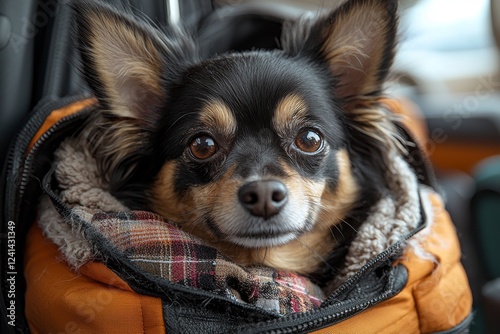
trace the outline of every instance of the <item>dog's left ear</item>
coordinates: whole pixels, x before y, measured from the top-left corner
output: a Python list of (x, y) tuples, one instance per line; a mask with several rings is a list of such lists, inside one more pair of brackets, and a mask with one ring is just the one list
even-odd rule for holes
[(349, 105), (349, 101), (363, 96), (377, 95), (381, 90), (393, 60), (396, 35), (397, 15), (397, 0), (349, 0), (326, 16), (314, 22), (303, 22), (292, 28), (292, 36), (285, 37), (285, 51), (308, 56), (313, 59), (326, 62), (336, 82), (335, 87), (335, 94)]
[(194, 42), (190, 39), (181, 34), (173, 34), (172, 38), (166, 39), (161, 32), (124, 10), (119, 10), (99, 1), (80, 0), (72, 2), (71, 6), (75, 14), (76, 43), (81, 55), (83, 72), (90, 86), (99, 100), (103, 108), (116, 116), (129, 119), (134, 119), (139, 126), (147, 128), (155, 124), (168, 94), (167, 88), (169, 80), (173, 80), (180, 69), (194, 54)]

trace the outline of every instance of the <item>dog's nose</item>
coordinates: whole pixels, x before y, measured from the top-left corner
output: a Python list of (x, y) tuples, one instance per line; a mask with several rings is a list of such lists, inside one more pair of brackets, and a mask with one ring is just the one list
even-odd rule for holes
[(266, 220), (279, 213), (286, 203), (288, 199), (288, 194), (286, 186), (281, 182), (274, 180), (267, 180), (263, 181), (254, 181), (246, 184), (241, 187), (238, 194), (241, 203), (252, 215), (263, 218)]

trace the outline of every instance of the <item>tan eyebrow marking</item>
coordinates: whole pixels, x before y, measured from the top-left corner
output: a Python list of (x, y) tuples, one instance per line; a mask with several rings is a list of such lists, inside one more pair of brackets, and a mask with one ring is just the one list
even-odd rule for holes
[(237, 126), (236, 120), (233, 115), (229, 107), (223, 102), (219, 100), (215, 100), (208, 103), (203, 107), (200, 116), (200, 120), (207, 126), (215, 128), (219, 131), (226, 135), (231, 136), (236, 132)]
[(282, 99), (278, 104), (275, 110), (273, 120), (273, 125), (275, 129), (279, 135), (285, 135), (289, 129), (291, 129), (297, 126), (297, 123), (301, 123), (307, 114), (307, 107), (305, 101), (298, 95), (294, 94), (290, 94)]

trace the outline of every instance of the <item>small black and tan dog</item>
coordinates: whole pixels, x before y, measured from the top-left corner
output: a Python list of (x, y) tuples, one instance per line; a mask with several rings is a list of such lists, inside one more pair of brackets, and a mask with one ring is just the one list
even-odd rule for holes
[(101, 105), (101, 111), (94, 114), (86, 125), (87, 138), (112, 193), (132, 209), (150, 209), (217, 248), (241, 265), (261, 264), (307, 274), (315, 271), (339, 243), (335, 232), (342, 224), (355, 225), (386, 189), (384, 153), (397, 147), (395, 127), (386, 110), (381, 107), (382, 89), (393, 59), (397, 18), (397, 0), (349, 0), (323, 17), (304, 19), (285, 25), (280, 50), (231, 53), (200, 59), (195, 39), (174, 28), (163, 32), (143, 21), (101, 3), (86, 1), (75, 2), (77, 44), (81, 54), (83, 72)]

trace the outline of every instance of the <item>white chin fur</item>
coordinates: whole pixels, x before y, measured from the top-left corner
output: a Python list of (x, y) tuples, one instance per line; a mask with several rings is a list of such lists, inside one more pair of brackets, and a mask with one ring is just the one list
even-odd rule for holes
[(274, 247), (279, 246), (288, 243), (296, 237), (295, 233), (288, 233), (283, 235), (275, 237), (264, 238), (260, 237), (250, 238), (252, 237), (242, 237), (232, 236), (228, 238), (228, 241), (241, 246), (249, 248), (253, 248)]

